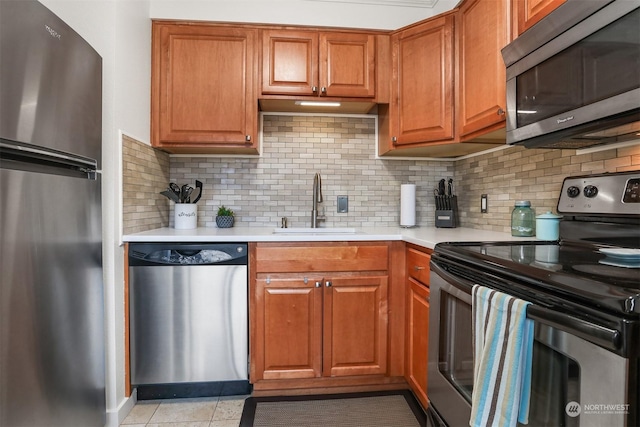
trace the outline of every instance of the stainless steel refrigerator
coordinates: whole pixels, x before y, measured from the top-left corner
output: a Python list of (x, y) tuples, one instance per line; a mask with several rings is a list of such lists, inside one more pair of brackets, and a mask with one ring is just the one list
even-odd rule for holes
[(102, 59), (86, 41), (42, 4), (33, 0), (0, 0), (0, 427), (37, 426), (104, 426), (106, 419), (105, 398), (104, 309), (102, 259), (101, 183), (100, 179)]

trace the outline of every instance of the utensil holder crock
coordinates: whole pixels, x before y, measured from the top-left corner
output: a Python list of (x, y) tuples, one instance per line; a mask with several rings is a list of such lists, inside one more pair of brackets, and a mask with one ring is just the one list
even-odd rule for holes
[(193, 203), (176, 203), (174, 213), (174, 229), (193, 229), (197, 228), (197, 205)]

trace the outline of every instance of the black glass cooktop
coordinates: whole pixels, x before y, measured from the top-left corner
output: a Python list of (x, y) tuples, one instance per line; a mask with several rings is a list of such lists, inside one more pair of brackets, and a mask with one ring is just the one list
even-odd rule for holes
[(640, 302), (640, 257), (633, 251), (627, 251), (619, 256), (606, 255), (600, 247), (532, 241), (523, 243), (505, 242), (481, 243), (443, 243), (436, 246), (436, 252), (481, 269), (487, 269), (497, 274), (505, 274), (515, 279), (529, 280), (536, 288), (569, 298), (587, 301), (592, 305), (604, 305), (614, 310), (629, 313), (640, 313), (640, 308), (635, 305)]

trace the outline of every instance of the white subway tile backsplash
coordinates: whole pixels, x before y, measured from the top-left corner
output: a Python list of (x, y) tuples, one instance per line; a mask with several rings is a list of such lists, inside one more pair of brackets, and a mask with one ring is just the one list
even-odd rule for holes
[[(513, 201), (523, 199), (530, 200), (538, 212), (554, 209), (563, 178), (572, 175), (640, 169), (640, 146), (635, 146), (577, 155), (575, 150), (545, 150), (514, 147), (456, 161), (375, 159), (376, 129), (376, 116), (325, 116), (265, 113), (262, 117), (263, 154), (256, 158), (208, 157), (172, 157), (129, 138), (123, 140), (123, 168), (125, 187), (125, 200), (123, 207), (124, 232), (134, 232), (171, 224), (173, 205), (157, 194), (167, 186), (169, 180), (182, 184), (193, 184), (197, 178), (204, 183), (203, 197), (199, 203), (199, 227), (215, 227), (216, 211), (221, 204), (236, 210), (236, 224), (243, 226), (272, 227), (280, 226), (280, 217), (288, 217), (290, 227), (308, 227), (310, 220), (313, 175), (318, 172), (322, 175), (324, 203), (320, 205), (327, 219), (324, 225), (346, 227), (395, 226), (399, 223), (400, 184), (417, 183), (416, 220), (418, 226), (433, 226), (434, 206), (432, 191), (440, 178), (454, 177), (459, 201), (461, 225), (467, 227), (508, 232)], [(336, 204), (338, 195), (348, 195), (350, 212), (338, 214)], [(480, 194), (489, 194), (489, 214), (479, 213)], [(126, 189), (138, 184), (143, 193), (133, 194)]]
[[(273, 227), (280, 225), (280, 217), (288, 217), (290, 227), (308, 227), (311, 210), (313, 175), (318, 171), (322, 177), (324, 202), (320, 205), (326, 217), (325, 226), (397, 226), (399, 222), (399, 207), (400, 187), (401, 183), (418, 183), (417, 197), (423, 200), (417, 204), (417, 225), (433, 225), (433, 212), (432, 189), (440, 178), (453, 175), (453, 162), (380, 160), (375, 158), (376, 117), (372, 116), (329, 116), (264, 114), (262, 123), (263, 137), (263, 155), (254, 159), (209, 158), (189, 157), (171, 158), (171, 179), (180, 184), (190, 182), (197, 178), (204, 183), (204, 195), (199, 207), (199, 226), (215, 227), (215, 210), (223, 204), (236, 212), (236, 224), (244, 226)], [(349, 213), (337, 214), (337, 195), (349, 195)]]

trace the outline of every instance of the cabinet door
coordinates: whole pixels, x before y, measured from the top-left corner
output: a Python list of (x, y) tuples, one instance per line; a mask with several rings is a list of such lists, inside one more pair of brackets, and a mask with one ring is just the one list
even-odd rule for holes
[(418, 282), (413, 279), (409, 278), (407, 283), (409, 291), (407, 313), (408, 318), (407, 337), (407, 380), (418, 399), (425, 408), (428, 406), (427, 393), (428, 336), (429, 316), (429, 288)]
[(152, 144), (169, 150), (173, 147), (237, 146), (257, 148), (257, 129), (256, 54), (254, 46), (257, 41), (257, 30), (239, 28), (167, 24), (154, 24), (153, 30), (152, 93)]
[(566, 1), (567, 0), (512, 0), (512, 12), (515, 17), (515, 23), (516, 29), (515, 36), (519, 36)]
[(387, 331), (388, 327), (387, 302), (387, 276), (356, 276), (352, 277), (336, 277), (325, 281), (324, 322), (324, 348), (323, 375), (332, 377), (341, 376), (385, 374), (387, 361)]
[(258, 342), (253, 343), (257, 357), (256, 363), (263, 366), (256, 369), (258, 376), (263, 371), (263, 379), (313, 378), (321, 376), (322, 361), (322, 288), (315, 286), (316, 282), (321, 283), (321, 279), (304, 281), (302, 277), (294, 279), (270, 279), (268, 284), (266, 279), (258, 279), (257, 290), (256, 326), (264, 329), (256, 333)]
[(314, 31), (274, 30), (263, 30), (262, 35), (262, 68), (262, 94), (303, 95), (316, 95), (318, 84), (318, 33)]
[(454, 15), (450, 14), (440, 18), (431, 20), (396, 34), (392, 35), (393, 65), (390, 111), (390, 133), (392, 144), (398, 146), (421, 142), (451, 140), (454, 136), (453, 109), (454, 96), (453, 85), (453, 29)]
[(457, 45), (456, 49), (459, 55), (457, 83), (457, 105), (459, 128), (461, 140), (467, 140), (505, 126), (506, 92), (506, 76), (505, 67), (500, 51), (509, 41), (508, 0), (467, 0), (461, 6), (458, 14), (456, 34)]
[(325, 32), (320, 34), (320, 68), (319, 72), (320, 78), (320, 95), (335, 97), (374, 97), (376, 81), (375, 68), (375, 58), (376, 48), (374, 35), (351, 33)]

